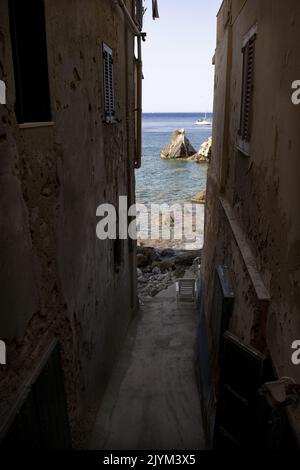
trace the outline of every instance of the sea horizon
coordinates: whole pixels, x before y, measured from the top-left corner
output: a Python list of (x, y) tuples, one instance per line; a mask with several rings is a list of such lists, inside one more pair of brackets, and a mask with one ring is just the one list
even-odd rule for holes
[(143, 111), (142, 115), (153, 114), (172, 114), (181, 115), (186, 114), (193, 115), (202, 114), (213, 115), (213, 112), (211, 111), (197, 111), (185, 112), (180, 111), (176, 112), (172, 111), (157, 111), (153, 112), (149, 111)]

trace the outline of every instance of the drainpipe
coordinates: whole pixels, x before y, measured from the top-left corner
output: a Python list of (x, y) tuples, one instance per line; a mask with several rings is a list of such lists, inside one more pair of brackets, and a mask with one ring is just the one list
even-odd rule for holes
[(142, 70), (141, 47), (141, 37), (137, 37), (138, 45), (138, 57), (136, 63), (136, 83), (137, 81), (136, 90), (136, 144), (135, 165), (136, 170), (141, 167), (142, 147), (142, 86), (143, 74)]
[(125, 17), (132, 31), (137, 38), (137, 54), (138, 56), (136, 62), (136, 110), (135, 108), (136, 116), (136, 128), (135, 151), (135, 168), (140, 168), (141, 164), (142, 146), (142, 81), (143, 77), (142, 68), (142, 52), (141, 41), (145, 39), (145, 33), (142, 32), (134, 21), (123, 0), (116, 0), (116, 2), (122, 10)]

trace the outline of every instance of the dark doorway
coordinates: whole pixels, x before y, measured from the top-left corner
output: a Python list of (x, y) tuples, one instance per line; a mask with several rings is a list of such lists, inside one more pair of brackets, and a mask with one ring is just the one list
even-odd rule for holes
[(71, 442), (67, 411), (65, 391), (58, 344), (55, 342), (47, 353), (39, 368), (36, 379), (25, 388), (26, 394), (16, 408), (5, 428), (0, 435), (0, 450), (62, 450), (71, 448)]

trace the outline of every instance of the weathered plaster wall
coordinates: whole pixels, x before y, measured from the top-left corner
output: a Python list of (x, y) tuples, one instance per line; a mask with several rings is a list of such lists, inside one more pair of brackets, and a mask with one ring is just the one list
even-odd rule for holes
[[(300, 367), (291, 363), (291, 343), (300, 337), (300, 202), (299, 183), (300, 165), (299, 161), (300, 141), (299, 127), (300, 107), (291, 103), (291, 83), (300, 77), (300, 51), (298, 46), (300, 14), (299, 2), (249, 1), (246, 2), (225, 2), (219, 14), (218, 41), (216, 53), (214, 126), (213, 135), (212, 164), (209, 171), (206, 213), (205, 244), (203, 258), (203, 278), (205, 282), (206, 300), (205, 311), (209, 318), (213, 289), (213, 274), (216, 264), (223, 263), (230, 267), (236, 298), (230, 329), (247, 343), (251, 343), (270, 355), (278, 376), (291, 376), (300, 384)], [(241, 92), (242, 66), (241, 50), (243, 37), (257, 21), (252, 137), (249, 157), (237, 150)], [(229, 224), (219, 201), (220, 192), (230, 205), (244, 233), (260, 278), (270, 295), (270, 302), (260, 302)], [(227, 70), (225, 58), (229, 53), (230, 61)], [(226, 18), (231, 18), (231, 22), (226, 23)]]
[[(5, 1), (0, 3), (0, 67), (7, 85), (7, 107), (1, 106), (0, 127), (0, 170), (1, 250), (0, 337), (8, 342), (8, 366), (0, 371), (1, 387), (0, 422), (4, 422), (7, 413), (31, 371), (53, 336), (58, 335), (61, 339), (63, 363), (68, 393), (68, 401), (74, 441), (79, 443), (91, 425), (113, 363), (136, 305), (134, 257), (134, 246), (124, 240), (123, 261), (120, 270), (115, 269), (113, 255), (113, 241), (102, 242), (96, 239), (96, 207), (103, 202), (116, 203), (119, 195), (128, 195), (134, 202), (134, 64), (133, 37), (120, 10), (110, 0), (46, 0), (46, 16), (49, 72), (53, 126), (40, 128), (20, 129), (16, 122), (14, 111), (15, 91), (7, 5)], [(102, 40), (114, 50), (115, 95), (117, 124), (108, 125), (103, 122), (102, 55)]]

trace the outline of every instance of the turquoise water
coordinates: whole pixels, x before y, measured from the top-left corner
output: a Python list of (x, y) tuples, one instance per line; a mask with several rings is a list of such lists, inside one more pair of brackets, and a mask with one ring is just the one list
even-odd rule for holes
[[(153, 203), (159, 204), (163, 203), (167, 203), (171, 204), (179, 202), (189, 201), (192, 196), (206, 187), (206, 183), (207, 165), (188, 161), (164, 160), (160, 159), (160, 151), (170, 140), (173, 131), (177, 129), (184, 128), (187, 136), (194, 147), (197, 151), (202, 143), (208, 139), (211, 135), (211, 128), (202, 128), (195, 125), (195, 121), (200, 118), (204, 117), (204, 113), (188, 114), (173, 113), (159, 114), (143, 114), (143, 148), (142, 165), (140, 169), (136, 171), (136, 190), (137, 202), (147, 205)], [(206, 118), (212, 118), (209, 113)]]

